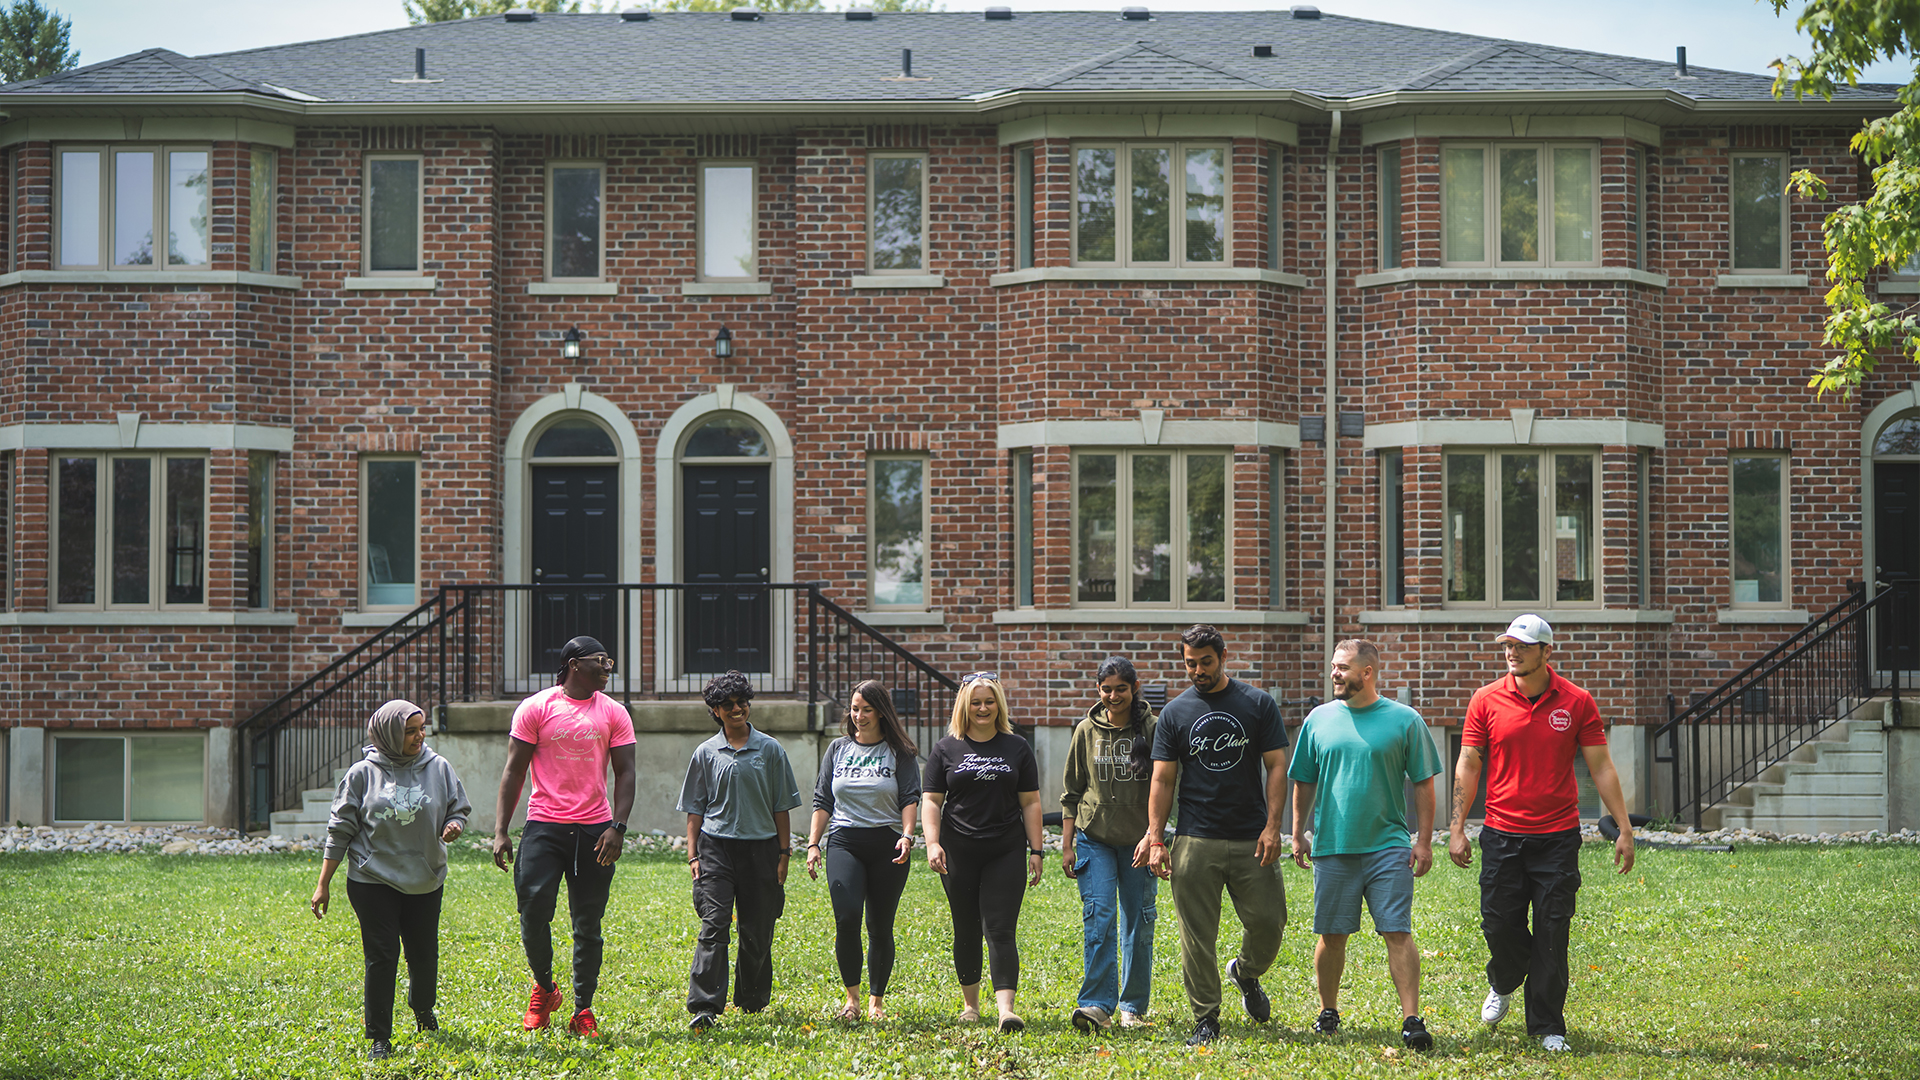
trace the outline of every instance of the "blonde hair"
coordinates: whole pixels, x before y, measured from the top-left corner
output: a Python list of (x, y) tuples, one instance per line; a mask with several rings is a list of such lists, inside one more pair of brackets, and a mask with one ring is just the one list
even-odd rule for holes
[(969, 705), (973, 689), (977, 685), (983, 685), (990, 689), (997, 705), (996, 731), (1002, 735), (1013, 731), (1009, 716), (1007, 701), (1004, 690), (996, 679), (978, 679), (962, 684), (954, 702), (949, 731), (955, 737), (964, 737), (970, 725)]

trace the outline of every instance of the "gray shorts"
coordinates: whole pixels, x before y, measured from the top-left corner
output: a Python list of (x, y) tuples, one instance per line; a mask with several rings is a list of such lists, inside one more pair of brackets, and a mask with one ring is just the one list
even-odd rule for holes
[(1411, 847), (1394, 847), (1368, 853), (1312, 856), (1315, 907), (1313, 929), (1316, 934), (1348, 935), (1359, 931), (1361, 924), (1361, 906), (1363, 897), (1377, 933), (1410, 933), (1414, 878), (1411, 868)]

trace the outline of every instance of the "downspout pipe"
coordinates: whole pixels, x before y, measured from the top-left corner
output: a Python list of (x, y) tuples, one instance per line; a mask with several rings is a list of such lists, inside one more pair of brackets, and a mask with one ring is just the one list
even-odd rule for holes
[(1331, 127), (1325, 171), (1324, 280), (1323, 292), (1324, 308), (1323, 493), (1323, 696), (1331, 696), (1331, 681), (1327, 673), (1336, 640), (1336, 512), (1337, 432), (1336, 412), (1337, 356), (1337, 309), (1335, 293), (1337, 268), (1335, 215), (1337, 195), (1336, 158), (1343, 125), (1343, 111), (1336, 109), (1331, 112)]

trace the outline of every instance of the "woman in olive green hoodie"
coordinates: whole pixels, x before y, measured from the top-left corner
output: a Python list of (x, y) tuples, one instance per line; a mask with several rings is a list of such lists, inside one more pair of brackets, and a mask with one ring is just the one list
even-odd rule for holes
[(1144, 1026), (1150, 994), (1157, 881), (1149, 870), (1136, 865), (1136, 847), (1145, 843), (1155, 713), (1140, 697), (1137, 675), (1130, 661), (1116, 655), (1103, 661), (1096, 673), (1101, 700), (1074, 729), (1066, 761), (1062, 801), (1062, 858), (1065, 875), (1078, 881), (1083, 904), (1085, 970), (1072, 1021), (1076, 1029), (1089, 1033), (1107, 1028), (1116, 1016), (1122, 1027)]

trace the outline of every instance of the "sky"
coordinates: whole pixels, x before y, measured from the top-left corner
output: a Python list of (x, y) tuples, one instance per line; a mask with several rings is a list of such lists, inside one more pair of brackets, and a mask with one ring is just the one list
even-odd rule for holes
[[(1324, 13), (1653, 59), (1672, 59), (1676, 46), (1687, 46), (1689, 65), (1762, 73), (1777, 56), (1808, 51), (1789, 18), (1776, 16), (1767, 0), (1459, 0), (1317, 0)], [(72, 19), (72, 41), (85, 65), (161, 46), (188, 55), (233, 51), (396, 28), (406, 24), (402, 0), (79, 0), (42, 0), (49, 7)], [(1113, 0), (1106, 4), (1046, 0), (944, 0), (946, 11), (980, 11), (990, 2), (1024, 10), (1114, 10), (1132, 4), (1163, 10), (1281, 10), (1292, 3), (1251, 0)], [(1866, 74), (1867, 81), (1905, 83), (1914, 73), (1910, 62), (1878, 64)], [(605, 7), (645, 6), (645, 0), (611, 0)], [(830, 7), (845, 6), (845, 0), (826, 0)], [(1801, 0), (1794, 0), (1788, 11), (1797, 13)]]

